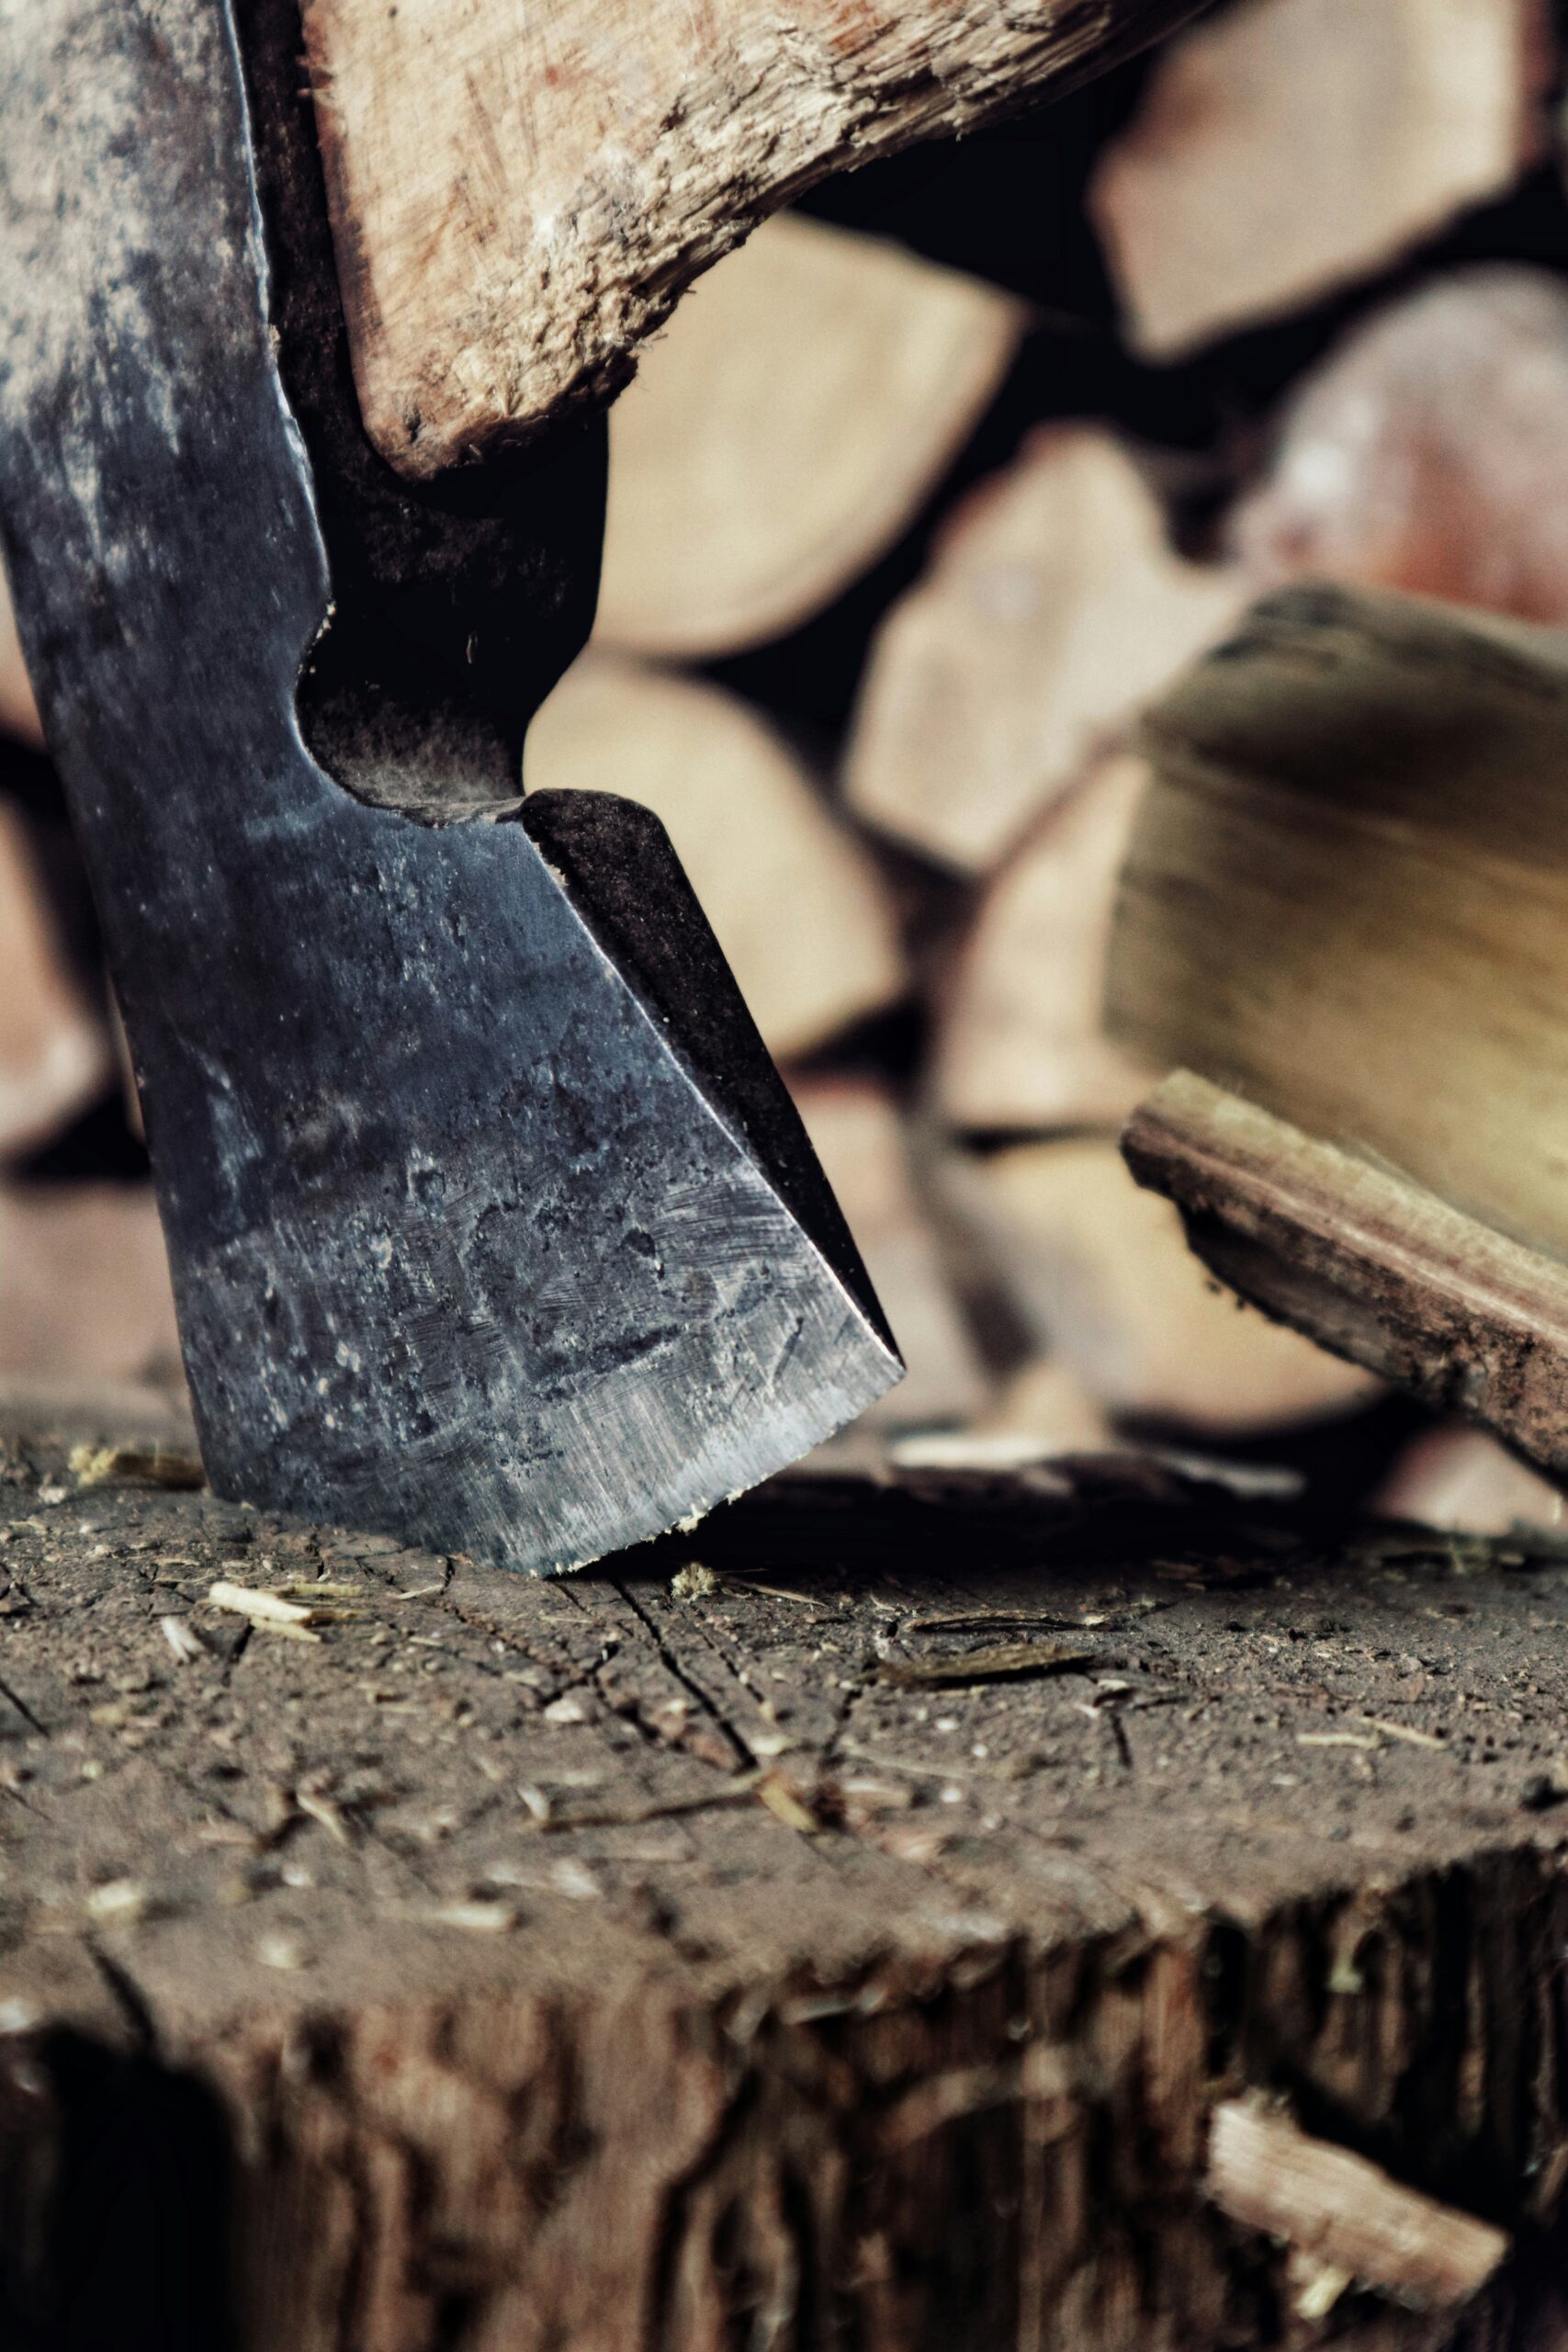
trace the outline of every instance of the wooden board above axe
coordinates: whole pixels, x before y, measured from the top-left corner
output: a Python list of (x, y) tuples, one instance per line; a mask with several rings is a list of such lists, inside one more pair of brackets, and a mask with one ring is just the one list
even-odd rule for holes
[(726, 9), (476, 1), (222, 0), (0, 0), (0, 526), (30, 673), (90, 868), (136, 1065), (204, 1454), (218, 1491), (550, 1573), (672, 1526), (779, 1468), (869, 1405), (899, 1374), (897, 1351), (833, 1200), (660, 827), (637, 806), (600, 793), (518, 796), (524, 729), (591, 628), (603, 522), (603, 431), (588, 417), (687, 281), (784, 199), (835, 165), (982, 118), (1192, 13), (1192, 0), (745, 0)]

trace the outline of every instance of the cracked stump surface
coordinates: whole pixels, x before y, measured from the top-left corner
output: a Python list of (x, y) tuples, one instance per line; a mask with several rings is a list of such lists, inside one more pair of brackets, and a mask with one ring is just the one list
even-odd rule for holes
[[(547, 1586), (112, 1476), (85, 1487), (43, 1441), (0, 1451), (0, 2342), (21, 2352), (599, 2352), (1124, 2346), (1520, 2342), (1517, 2290), (1556, 2212), (1568, 2139), (1561, 2026), (1568, 1775), (1568, 1560), (1388, 1530), (1336, 1536), (1146, 1462), (987, 1478), (794, 1479), (600, 1572)], [(1202, 2193), (1207, 2121), (1216, 2101), (1249, 2089), (1278, 2095), (1304, 2128), (1509, 2231), (1517, 2256), (1486, 2308), (1454, 2326), (1303, 2269), (1302, 2251), (1229, 2223)]]

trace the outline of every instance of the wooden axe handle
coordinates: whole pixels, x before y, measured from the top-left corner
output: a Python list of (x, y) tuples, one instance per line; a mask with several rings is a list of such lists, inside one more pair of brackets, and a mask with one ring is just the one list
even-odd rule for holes
[(362, 411), (375, 446), (408, 479), (426, 480), (527, 437), (565, 409), (615, 393), (631, 375), (637, 345), (661, 323), (682, 289), (770, 213), (836, 168), (866, 162), (919, 139), (971, 130), (1057, 80), (1080, 79), (1196, 12), (1201, 0), (303, 0), (302, 12)]

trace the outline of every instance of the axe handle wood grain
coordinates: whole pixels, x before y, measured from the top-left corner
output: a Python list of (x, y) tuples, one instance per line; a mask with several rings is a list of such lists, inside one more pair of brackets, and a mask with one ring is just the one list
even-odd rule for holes
[(613, 394), (631, 375), (637, 345), (660, 324), (685, 287), (773, 211), (837, 168), (867, 162), (920, 139), (970, 130), (1045, 87), (1084, 78), (1197, 12), (1200, 0), (727, 0), (723, 7), (649, 0), (303, 0), (302, 16), (362, 412), (376, 447), (407, 479), (424, 481), (532, 435), (564, 410)]

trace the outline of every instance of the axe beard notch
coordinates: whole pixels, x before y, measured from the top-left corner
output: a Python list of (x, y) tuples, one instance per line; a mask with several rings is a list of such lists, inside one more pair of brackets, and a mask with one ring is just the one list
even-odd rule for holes
[(0, 521), (33, 675), (97, 898), (141, 1087), (203, 1453), (218, 1492), (541, 1574), (564, 1570), (697, 1517), (842, 1427), (900, 1376), (898, 1356), (835, 1203), (663, 831), (648, 812), (598, 793), (514, 798), (523, 727), (592, 620), (604, 444), (596, 429), (504, 471), (414, 492), (378, 466), (357, 424), (291, 0), (31, 0), (0, 12), (8, 169), (0, 191)]

